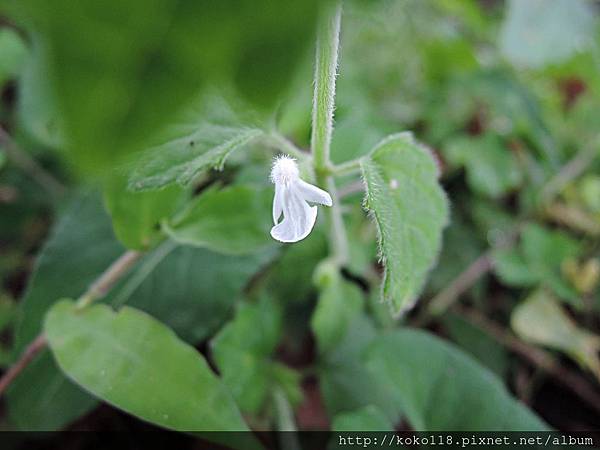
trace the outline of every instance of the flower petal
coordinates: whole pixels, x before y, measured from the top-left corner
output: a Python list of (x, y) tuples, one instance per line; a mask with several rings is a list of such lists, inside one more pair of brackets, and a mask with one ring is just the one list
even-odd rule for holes
[(273, 203), (273, 212), (272, 210), (274, 224), (278, 223), (279, 218), (283, 212), (283, 187), (279, 183), (275, 183), (275, 193)]
[(305, 238), (312, 230), (316, 221), (317, 213), (317, 207), (308, 205), (294, 185), (286, 186), (281, 186), (282, 191), (283, 209), (284, 219), (278, 224), (271, 229), (271, 236), (278, 241), (288, 243), (297, 242)]
[(329, 193), (319, 188), (300, 179), (298, 179), (294, 184), (296, 185), (298, 190), (303, 198), (308, 201), (314, 203), (322, 204), (328, 206), (332, 206), (332, 199)]

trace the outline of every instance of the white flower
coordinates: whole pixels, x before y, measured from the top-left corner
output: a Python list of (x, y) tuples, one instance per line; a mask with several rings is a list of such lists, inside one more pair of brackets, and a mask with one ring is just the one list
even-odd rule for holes
[[(273, 205), (273, 220), (275, 225), (271, 230), (271, 236), (278, 241), (290, 243), (302, 240), (310, 233), (315, 223), (317, 215), (317, 206), (309, 206), (308, 202), (332, 206), (332, 198), (327, 192), (300, 179), (298, 167), (294, 159), (286, 155), (281, 155), (275, 158), (271, 172), (271, 180), (275, 185), (275, 193)], [(279, 223), (279, 218), (283, 213), (283, 220)]]

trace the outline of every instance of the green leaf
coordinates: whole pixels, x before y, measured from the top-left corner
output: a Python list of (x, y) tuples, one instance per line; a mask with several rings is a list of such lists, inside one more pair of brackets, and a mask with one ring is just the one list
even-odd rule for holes
[(99, 5), (89, 0), (73, 4), (68, 0), (55, 1), (51, 8), (41, 0), (9, 1), (7, 10), (16, 21), (31, 34), (43, 41), (43, 50), (46, 63), (44, 72), (49, 77), (59, 108), (61, 121), (65, 124), (69, 154), (77, 166), (96, 173), (110, 167), (125, 154), (137, 149), (209, 85), (232, 86), (245, 97), (262, 106), (271, 106), (286, 87), (311, 40), (305, 37), (313, 35), (318, 9), (317, 0), (282, 4), (268, 0), (233, 2), (215, 5), (210, 2), (187, 2), (183, 4), (175, 0), (135, 0)]
[(520, 244), (515, 248), (494, 251), (495, 271), (503, 282), (511, 286), (522, 287), (530, 287), (539, 283), (551, 289), (561, 298), (575, 305), (581, 306), (581, 300), (574, 289), (561, 275), (561, 267), (565, 261), (578, 255), (581, 251), (581, 245), (566, 234), (560, 231), (550, 231), (536, 224), (530, 223), (523, 228)]
[(138, 250), (148, 249), (161, 239), (160, 222), (171, 217), (176, 211), (185, 196), (185, 192), (177, 185), (160, 190), (148, 192), (131, 192), (127, 190), (127, 182), (122, 176), (115, 176), (108, 181), (104, 190), (104, 202), (111, 216), (114, 230), (117, 237), (128, 248)]
[(234, 320), (224, 327), (214, 339), (211, 344), (215, 361), (223, 377), (223, 381), (229, 388), (243, 412), (258, 413), (266, 401), (274, 383), (275, 365), (270, 359), (278, 344), (281, 336), (282, 326), (282, 312), (277, 303), (264, 296), (257, 304), (241, 303), (238, 309)]
[[(311, 319), (311, 328), (316, 338), (319, 352), (325, 354), (337, 347), (348, 332), (351, 322), (364, 310), (364, 295), (356, 285), (345, 280), (335, 268), (324, 262), (317, 270), (317, 277), (322, 277), (320, 294), (317, 305)], [(324, 274), (325, 271), (330, 273)]]
[(515, 156), (496, 135), (489, 134), (474, 138), (462, 138), (450, 142), (446, 149), (445, 155), (452, 164), (465, 167), (467, 172), (467, 181), (474, 191), (491, 198), (497, 198), (517, 188), (522, 183), (523, 175)]
[(142, 419), (170, 429), (188, 431), (248, 430), (230, 395), (202, 357), (194, 348), (180, 341), (171, 330), (141, 311), (126, 306), (117, 313), (105, 305), (95, 305), (82, 310), (77, 308), (73, 301), (63, 300), (53, 306), (46, 317), (45, 330), (50, 347), (61, 369), (72, 379), (99, 398)]
[(18, 102), (18, 118), (24, 129), (39, 142), (51, 148), (62, 148), (64, 144), (64, 128), (54, 96), (51, 80), (46, 76), (47, 62), (47, 56), (43, 50), (43, 44), (37, 37), (32, 37), (31, 52), (25, 62), (19, 82), (20, 90)]
[(205, 192), (197, 198), (186, 211), (176, 217), (171, 221), (165, 222), (163, 228), (170, 237), (177, 242), (188, 245), (207, 248), (217, 252), (232, 254), (240, 254), (249, 253), (274, 245), (269, 233), (272, 226), (271, 219), (271, 206), (273, 191), (269, 189), (246, 186), (232, 186), (220, 190), (212, 189)]
[(166, 142), (147, 150), (140, 155), (130, 176), (129, 185), (132, 190), (145, 190), (161, 188), (175, 182), (183, 185), (187, 185), (194, 181), (199, 175), (211, 169), (221, 170), (230, 154), (236, 150), (241, 149), (263, 133), (260, 129), (242, 125), (225, 104), (219, 104), (213, 106), (211, 102), (212, 107), (218, 110), (225, 109), (219, 113), (224, 117), (215, 118), (215, 109), (210, 110), (210, 117), (204, 117), (209, 114), (203, 111), (199, 113), (190, 113), (189, 125), (179, 126), (175, 129), (175, 136), (171, 136)]
[(367, 406), (353, 411), (338, 414), (334, 418), (332, 425), (332, 430), (337, 432), (348, 431), (374, 432), (377, 431), (394, 431), (394, 425), (378, 408), (372, 405)]
[(382, 411), (391, 422), (396, 423), (399, 417), (399, 406), (391, 402), (384, 385), (379, 384), (366, 364), (365, 353), (368, 349), (369, 345), (378, 334), (371, 321), (365, 314), (358, 314), (349, 324), (347, 332), (336, 348), (332, 349), (325, 355), (320, 355), (319, 374), (319, 384), (327, 411), (331, 417), (343, 412), (352, 411), (370, 405), (374, 405)]
[[(15, 335), (15, 353), (20, 353), (42, 330), (42, 323), (46, 312), (56, 300), (66, 295), (78, 297), (124, 250), (113, 235), (110, 219), (103, 209), (99, 197), (94, 194), (79, 195), (65, 209), (37, 260), (24, 297), (21, 301), (21, 315)], [(96, 402), (67, 379), (59, 372), (51, 358), (40, 358), (26, 370), (25, 375), (16, 379), (8, 392), (8, 406), (11, 419), (23, 429), (38, 430), (51, 430), (60, 429), (94, 406)], [(46, 389), (32, 389), (32, 382), (37, 386), (46, 386)]]
[(8, 392), (8, 415), (10, 420), (20, 431), (51, 431), (60, 430), (97, 406), (98, 401), (67, 378), (57, 366), (49, 350), (43, 350), (23, 371), (12, 384)]
[(443, 317), (443, 324), (449, 335), (456, 344), (464, 351), (470, 354), (481, 364), (496, 374), (499, 378), (503, 379), (509, 368), (509, 359), (507, 351), (501, 345), (482, 330), (468, 321), (457, 315), (453, 314), (448, 314)]
[(107, 300), (115, 306), (120, 306), (126, 302), (130, 305), (145, 311), (163, 322), (170, 327), (183, 339), (192, 344), (196, 344), (214, 333), (230, 315), (234, 304), (242, 295), (242, 291), (252, 277), (263, 269), (277, 254), (271, 249), (250, 255), (240, 256), (223, 255), (204, 249), (180, 246), (168, 241), (141, 260), (131, 274), (117, 286)]
[(0, 54), (3, 56), (0, 59), (0, 86), (1, 88), (8, 79), (15, 77), (19, 74), (28, 53), (28, 49), (20, 36), (15, 30), (8, 28), (0, 28)]
[(112, 229), (110, 219), (104, 210), (98, 196), (90, 193), (78, 196), (65, 209), (38, 258), (32, 275), (29, 281), (22, 303), (22, 312), (16, 335), (16, 351), (19, 352), (40, 333), (45, 312), (57, 299), (67, 296), (76, 298), (83, 294), (90, 284), (115, 260), (123, 253), (124, 249), (115, 238)]
[(591, 43), (593, 38), (595, 25), (594, 18), (595, 14), (590, 3), (584, 0), (510, 0), (506, 17), (502, 27), (500, 38), (500, 48), (504, 55), (515, 65), (532, 68), (538, 68), (548, 64), (560, 62)]
[(447, 222), (448, 206), (446, 197), (438, 182), (438, 170), (432, 155), (423, 147), (414, 141), (410, 134), (403, 133), (391, 136), (383, 141), (366, 157), (361, 160), (361, 165), (366, 188), (365, 206), (373, 217), (378, 228), (380, 256), (385, 266), (385, 272), (382, 290), (382, 298), (391, 305), (392, 311), (396, 314), (401, 314), (413, 306), (425, 282), (428, 272), (435, 262), (441, 247), (442, 231)]
[(390, 400), (402, 409), (413, 429), (421, 431), (450, 430), (458, 431), (547, 430), (547, 426), (531, 412), (508, 394), (500, 380), (461, 351), (436, 337), (421, 331), (405, 329), (391, 332), (374, 339), (368, 352), (367, 364), (377, 383), (386, 387)]
[(511, 326), (520, 337), (529, 342), (549, 347), (561, 351), (569, 356), (582, 366), (588, 368), (600, 381), (600, 360), (597, 355), (600, 350), (600, 337), (578, 326), (568, 315), (553, 296), (544, 290), (538, 290), (517, 306), (513, 311), (511, 317)]

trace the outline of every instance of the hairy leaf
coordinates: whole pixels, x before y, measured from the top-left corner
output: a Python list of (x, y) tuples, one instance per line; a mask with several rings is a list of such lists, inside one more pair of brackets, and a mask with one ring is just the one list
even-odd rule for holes
[(372, 216), (378, 228), (380, 257), (385, 266), (385, 273), (382, 288), (382, 299), (389, 303), (395, 314), (401, 314), (413, 306), (425, 282), (428, 272), (434, 263), (441, 248), (442, 231), (447, 222), (448, 206), (446, 197), (438, 182), (438, 170), (431, 154), (424, 148), (414, 141), (409, 133), (390, 136), (373, 149), (370, 155), (362, 159), (361, 165), (366, 187), (365, 206)]

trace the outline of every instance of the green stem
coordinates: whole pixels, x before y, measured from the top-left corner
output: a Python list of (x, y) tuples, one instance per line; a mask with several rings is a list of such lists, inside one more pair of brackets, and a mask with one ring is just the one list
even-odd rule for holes
[(314, 87), (312, 123), (311, 148), (314, 160), (314, 164), (317, 174), (327, 171), (330, 164), (330, 146), (333, 127), (333, 117), (338, 59), (340, 25), (341, 21), (341, 5), (339, 2), (335, 7), (332, 16), (326, 18), (319, 31), (317, 41)]
[(347, 262), (349, 253), (347, 237), (343, 221), (341, 206), (332, 174), (330, 158), (330, 147), (333, 128), (333, 114), (335, 102), (336, 75), (338, 63), (340, 24), (341, 20), (341, 3), (338, 3), (333, 10), (333, 14), (322, 23), (317, 40), (312, 121), (311, 147), (313, 158), (313, 162), (318, 184), (329, 191), (333, 201), (333, 205), (329, 211), (329, 229), (331, 248), (334, 258), (340, 266)]

